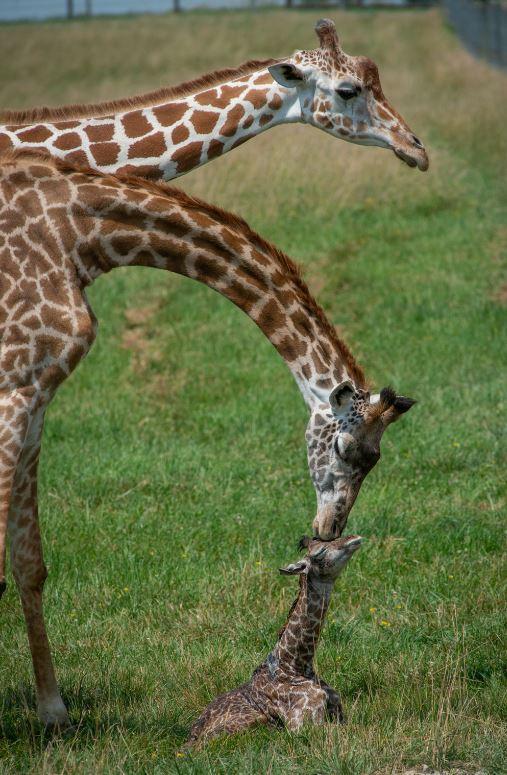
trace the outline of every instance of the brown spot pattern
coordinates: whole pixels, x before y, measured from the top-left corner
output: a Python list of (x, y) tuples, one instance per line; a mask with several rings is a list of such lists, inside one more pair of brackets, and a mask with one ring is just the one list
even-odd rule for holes
[(189, 106), (184, 102), (179, 103), (172, 103), (159, 107), (153, 108), (153, 113), (162, 126), (170, 126), (181, 120), (187, 111)]
[(53, 147), (62, 150), (70, 150), (77, 147), (81, 145), (81, 139), (78, 133), (74, 132), (67, 132), (57, 137), (53, 144)]
[(215, 112), (197, 110), (192, 114), (191, 121), (195, 129), (198, 134), (208, 134), (212, 132), (219, 118), (220, 114)]
[(203, 144), (202, 142), (192, 142), (187, 145), (175, 151), (172, 156), (172, 160), (176, 163), (178, 172), (184, 172), (194, 167), (199, 163)]
[(167, 150), (166, 142), (162, 131), (148, 136), (134, 143), (129, 149), (128, 158), (145, 158), (162, 156)]
[(117, 143), (111, 142), (106, 142), (102, 143), (96, 143), (90, 144), (90, 151), (98, 166), (108, 166), (114, 164), (117, 160), (120, 151), (120, 147)]
[(262, 108), (261, 107), (266, 104), (267, 91), (258, 89), (253, 90), (249, 90), (243, 99), (249, 100), (256, 109)]
[(86, 126), (84, 130), (86, 133), (90, 142), (105, 142), (112, 141), (114, 133), (114, 124), (110, 123), (108, 124)]
[(268, 106), (271, 110), (275, 110), (275, 111), (280, 109), (283, 103), (281, 97), (277, 94), (275, 94), (271, 99), (268, 104)]
[(220, 134), (227, 137), (230, 137), (234, 135), (238, 129), (240, 120), (245, 115), (245, 111), (242, 105), (238, 104), (233, 107), (229, 112), (225, 123), (220, 130)]
[(132, 138), (141, 137), (152, 131), (153, 128), (140, 109), (126, 114), (122, 119), (122, 123), (127, 137)]
[(222, 154), (224, 147), (223, 143), (218, 140), (214, 139), (209, 143), (207, 157), (210, 159), (216, 158), (218, 156)]
[(40, 125), (18, 132), (18, 138), (22, 141), (28, 143), (40, 143), (45, 141), (52, 135), (52, 131), (46, 127)]
[(189, 136), (189, 131), (185, 125), (181, 124), (173, 129), (171, 136), (172, 142), (176, 145), (180, 144), (180, 143), (185, 141)]

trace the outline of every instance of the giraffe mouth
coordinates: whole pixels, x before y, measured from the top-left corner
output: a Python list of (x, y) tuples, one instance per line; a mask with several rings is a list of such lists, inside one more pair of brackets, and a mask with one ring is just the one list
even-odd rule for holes
[(418, 167), (420, 171), (426, 171), (429, 166), (429, 161), (426, 153), (424, 149), (419, 150), (412, 155), (400, 148), (394, 147), (393, 151), (397, 158), (398, 158), (412, 168)]

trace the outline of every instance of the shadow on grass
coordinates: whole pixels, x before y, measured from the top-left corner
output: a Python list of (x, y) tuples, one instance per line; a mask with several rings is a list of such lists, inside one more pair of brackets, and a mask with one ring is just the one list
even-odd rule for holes
[[(31, 685), (25, 684), (18, 687), (0, 691), (0, 738), (9, 743), (30, 741), (31, 750), (37, 750), (59, 741), (70, 743), (74, 746), (83, 747), (96, 744), (98, 738), (114, 738), (124, 739), (125, 733), (144, 735), (149, 734), (153, 739), (168, 738), (173, 740), (175, 746), (182, 745), (188, 737), (189, 727), (181, 724), (175, 708), (170, 716), (164, 713), (154, 714), (151, 708), (148, 717), (146, 713), (146, 703), (150, 696), (138, 692), (122, 692), (125, 700), (125, 707), (123, 711), (119, 700), (115, 709), (111, 709), (111, 692), (98, 686), (96, 691), (88, 692), (81, 687), (61, 693), (69, 712), (72, 727), (68, 730), (59, 732), (46, 729), (37, 719), (35, 691)], [(144, 708), (136, 707), (144, 702)]]

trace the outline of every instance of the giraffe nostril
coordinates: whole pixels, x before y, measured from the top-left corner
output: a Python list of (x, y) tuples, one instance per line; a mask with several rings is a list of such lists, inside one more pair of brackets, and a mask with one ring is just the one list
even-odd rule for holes
[(417, 136), (413, 135), (412, 136), (412, 141), (415, 146), (421, 149), (425, 148), (424, 147), (423, 144), (419, 138)]

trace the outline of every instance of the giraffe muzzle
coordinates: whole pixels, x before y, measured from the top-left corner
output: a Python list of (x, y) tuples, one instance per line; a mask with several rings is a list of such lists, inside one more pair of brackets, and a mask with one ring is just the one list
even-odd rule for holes
[(394, 154), (411, 168), (417, 167), (420, 171), (426, 171), (429, 166), (429, 159), (425, 147), (419, 138), (413, 134), (409, 134), (406, 140), (400, 144), (394, 143), (392, 147)]
[(312, 525), (314, 536), (324, 541), (330, 541), (340, 536), (345, 526), (348, 514), (348, 510), (338, 512), (334, 504), (330, 503), (323, 506), (318, 510)]

